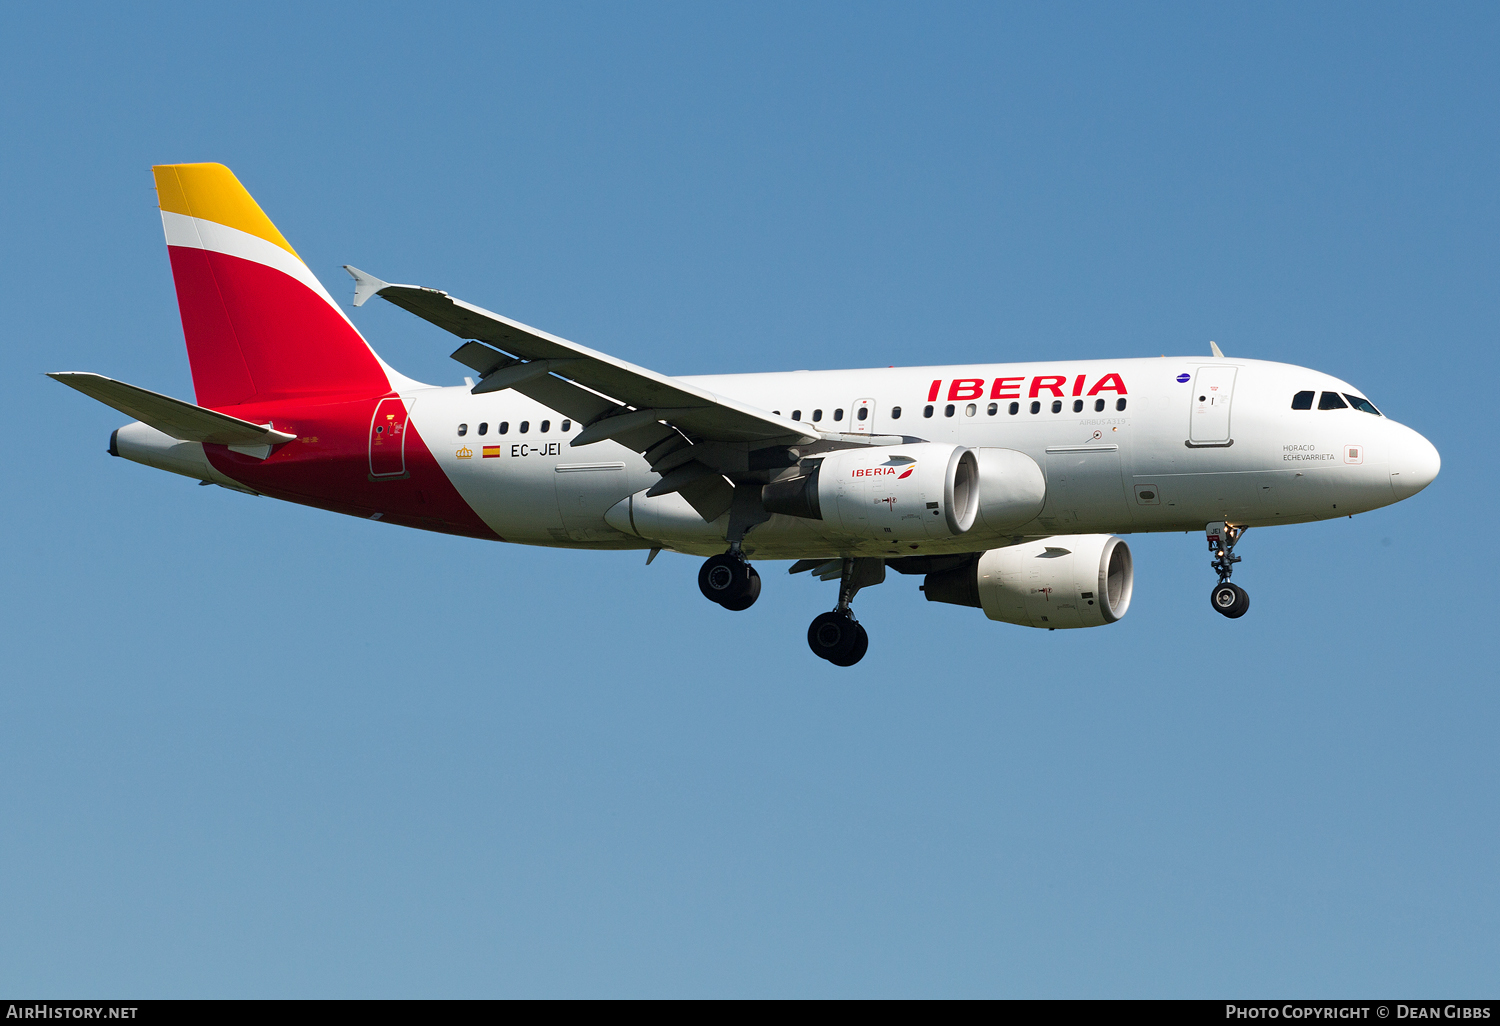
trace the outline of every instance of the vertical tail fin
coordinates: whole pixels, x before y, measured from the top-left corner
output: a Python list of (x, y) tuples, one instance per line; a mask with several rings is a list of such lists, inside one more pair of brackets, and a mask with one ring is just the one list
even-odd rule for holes
[(153, 168), (197, 400), (204, 407), (311, 397), (366, 398), (388, 394), (392, 383), (386, 368), (279, 231), (226, 166), (211, 163), (157, 166)]

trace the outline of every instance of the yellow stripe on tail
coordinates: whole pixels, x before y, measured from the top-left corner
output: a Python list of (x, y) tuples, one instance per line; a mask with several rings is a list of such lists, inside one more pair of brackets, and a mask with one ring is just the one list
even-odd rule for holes
[(214, 222), (258, 237), (282, 248), (300, 260), (299, 256), (228, 167), (216, 162), (153, 166), (153, 171), (161, 210)]

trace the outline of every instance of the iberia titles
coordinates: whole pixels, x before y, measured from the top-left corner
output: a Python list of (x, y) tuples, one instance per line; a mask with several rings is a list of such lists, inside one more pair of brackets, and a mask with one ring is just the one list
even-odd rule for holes
[[(987, 397), (992, 400), (1049, 397), (1061, 398), (1068, 397), (1095, 396), (1107, 391), (1122, 396), (1128, 393), (1121, 374), (1112, 372), (1103, 375), (1085, 391), (1089, 375), (1079, 374), (1070, 378), (1066, 375), (1038, 375), (1029, 377), (1023, 376), (996, 377), (992, 380), (985, 378), (958, 378), (949, 380), (945, 397), (947, 401), (973, 400)], [(937, 402), (943, 395), (944, 379), (938, 379), (931, 382), (927, 397), (927, 402)]]

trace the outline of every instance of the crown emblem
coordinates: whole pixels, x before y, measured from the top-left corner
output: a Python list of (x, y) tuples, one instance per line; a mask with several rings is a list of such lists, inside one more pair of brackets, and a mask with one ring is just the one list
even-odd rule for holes
[(470, 459), (473, 455), (473, 451), (469, 448), (465, 446), (457, 449), (455, 454), (458, 459)]

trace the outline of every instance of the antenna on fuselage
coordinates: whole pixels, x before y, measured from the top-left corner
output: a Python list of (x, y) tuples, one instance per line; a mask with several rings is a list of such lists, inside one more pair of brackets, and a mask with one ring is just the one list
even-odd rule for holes
[(1209, 342), (1212, 354), (1215, 358), (1224, 359), (1224, 355), (1214, 340)]

